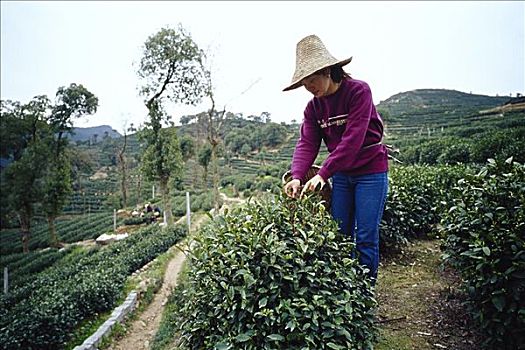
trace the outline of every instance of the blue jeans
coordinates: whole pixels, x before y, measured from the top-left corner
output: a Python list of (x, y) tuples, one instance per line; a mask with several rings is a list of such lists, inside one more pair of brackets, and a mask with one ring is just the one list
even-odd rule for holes
[(379, 262), (379, 225), (382, 217), (388, 189), (388, 172), (355, 176), (349, 176), (338, 172), (332, 176), (332, 189), (331, 210), (333, 218), (338, 222), (341, 233), (351, 237), (356, 244), (357, 254), (360, 263), (368, 268), (372, 283), (375, 284)]

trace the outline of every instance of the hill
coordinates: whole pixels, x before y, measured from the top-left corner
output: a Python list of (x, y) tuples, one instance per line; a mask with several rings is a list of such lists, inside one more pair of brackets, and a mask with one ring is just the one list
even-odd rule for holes
[(105, 137), (118, 138), (122, 135), (108, 125), (100, 125), (102, 126), (88, 127), (77, 127), (73, 128), (72, 132), (69, 136), (71, 140), (75, 142), (79, 141), (83, 141), (94, 140), (96, 144), (97, 139), (101, 139)]
[(444, 111), (446, 110), (451, 111), (476, 111), (504, 104), (508, 102), (511, 98), (507, 96), (488, 96), (462, 92), (454, 90), (438, 89), (418, 89), (396, 94), (385, 100), (380, 102), (377, 107), (386, 111), (391, 115), (399, 116), (416, 113), (428, 113)]
[[(490, 96), (467, 93), (454, 90), (436, 89), (419, 89), (410, 91), (399, 93), (381, 102), (376, 106), (385, 119), (387, 139), (405, 142), (417, 140), (423, 136), (430, 137), (435, 137), (455, 135), (465, 136), (473, 133), (465, 133), (466, 129), (485, 131), (492, 128), (505, 128), (523, 124), (524, 108), (520, 108), (521, 103), (512, 103), (519, 98), (513, 98), (506, 96)], [(502, 107), (513, 104), (512, 108)]]

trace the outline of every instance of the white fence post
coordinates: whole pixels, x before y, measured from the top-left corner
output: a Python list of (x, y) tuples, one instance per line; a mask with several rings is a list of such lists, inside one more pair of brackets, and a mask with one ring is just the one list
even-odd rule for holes
[(152, 199), (155, 199), (155, 185), (152, 185)]
[(8, 292), (8, 269), (7, 265), (4, 269), (4, 294), (7, 294)]
[(113, 216), (113, 222), (114, 232), (116, 232), (116, 227), (117, 227), (116, 223), (117, 219), (116, 209), (114, 209)]
[(191, 218), (190, 219), (191, 213), (190, 200), (190, 196), (189, 192), (186, 192), (186, 213), (187, 219), (188, 233), (190, 232)]

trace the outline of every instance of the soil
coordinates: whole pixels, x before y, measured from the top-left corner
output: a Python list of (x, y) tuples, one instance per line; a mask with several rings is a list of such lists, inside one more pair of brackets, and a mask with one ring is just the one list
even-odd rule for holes
[(380, 328), (380, 339), (375, 350), (405, 350), (446, 349), (463, 350), (480, 348), (480, 337), (474, 328), (466, 310), (462, 303), (463, 295), (459, 292), (460, 280), (452, 270), (443, 270), (440, 266), (440, 249), (438, 240), (420, 240), (409, 245), (401, 255), (389, 260), (383, 261), (380, 267), (377, 289), (378, 309), (378, 320)]
[(171, 293), (172, 288), (177, 285), (177, 278), (185, 259), (185, 255), (180, 250), (168, 264), (162, 286), (155, 296), (151, 303), (147, 307), (131, 325), (127, 327), (127, 331), (125, 336), (114, 343), (107, 349), (118, 350), (147, 350), (158, 329), (162, 317), (162, 313), (168, 297)]

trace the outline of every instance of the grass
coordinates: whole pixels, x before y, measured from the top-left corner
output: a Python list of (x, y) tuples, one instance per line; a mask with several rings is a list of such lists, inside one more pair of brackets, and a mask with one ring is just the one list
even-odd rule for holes
[(468, 317), (460, 302), (450, 293), (456, 282), (451, 275), (443, 273), (440, 267), (440, 252), (438, 240), (420, 240), (411, 244), (394, 260), (383, 261), (380, 269), (377, 287), (377, 298), (379, 303), (378, 318), (380, 329), (379, 341), (376, 345), (375, 350), (399, 350), (454, 349), (459, 350), (476, 348), (477, 340), (476, 334), (468, 329), (469, 325)]
[[(418, 335), (418, 331), (428, 333), (427, 317), (425, 317), (429, 296), (435, 295), (437, 291), (443, 288), (436, 272), (436, 267), (439, 263), (438, 256), (434, 250), (433, 242), (421, 242), (405, 251), (401, 257), (395, 261), (383, 262), (379, 273), (377, 294), (379, 305), (379, 318), (386, 321), (380, 331), (380, 342), (376, 348), (382, 350), (405, 349), (430, 349), (427, 339)], [(432, 254), (422, 254), (428, 252)]]

